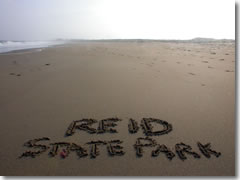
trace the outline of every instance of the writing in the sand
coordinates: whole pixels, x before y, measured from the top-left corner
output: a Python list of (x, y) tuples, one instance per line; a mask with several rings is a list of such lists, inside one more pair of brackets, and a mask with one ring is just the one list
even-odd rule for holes
[[(176, 157), (180, 158), (182, 160), (186, 160), (188, 156), (192, 156), (193, 158), (200, 159), (202, 154), (205, 158), (210, 158), (212, 155), (218, 158), (221, 154), (221, 153), (211, 149), (210, 143), (204, 144), (198, 141), (196, 144), (200, 152), (198, 153), (194, 151), (191, 146), (186, 144), (182, 142), (177, 143), (174, 148), (171, 149), (164, 144), (161, 144), (151, 137), (154, 136), (159, 136), (167, 134), (173, 130), (172, 125), (166, 121), (158, 119), (152, 118), (143, 118), (139, 126), (137, 121), (133, 119), (129, 119), (128, 130), (130, 134), (134, 134), (138, 132), (141, 125), (145, 137), (138, 137), (134, 145), (133, 146), (137, 157), (142, 157), (144, 153), (144, 148), (152, 148), (151, 157), (157, 157), (161, 154), (165, 155), (167, 159), (171, 160)], [(89, 156), (91, 158), (95, 158), (100, 155), (99, 146), (105, 146), (109, 156), (122, 156), (126, 153), (122, 144), (123, 140), (115, 139), (109, 141), (101, 140), (95, 140), (85, 143), (84, 145), (76, 143), (64, 142), (54, 142), (47, 144), (49, 145), (39, 143), (50, 142), (50, 138), (46, 137), (41, 137), (43, 138), (38, 138), (27, 141), (23, 146), (34, 149), (31, 151), (26, 151), (19, 157), (30, 157), (35, 158), (35, 157), (43, 154), (48, 151), (49, 156), (55, 157), (59, 154), (62, 158), (66, 158), (71, 152), (75, 152), (78, 157), (81, 158)], [(118, 122), (123, 120), (117, 118), (109, 118), (98, 121), (94, 119), (84, 119), (73, 121), (68, 127), (65, 136), (71, 136), (77, 132), (75, 131), (84, 131), (90, 134), (118, 133), (116, 126)], [(93, 128), (95, 124), (97, 127)]]

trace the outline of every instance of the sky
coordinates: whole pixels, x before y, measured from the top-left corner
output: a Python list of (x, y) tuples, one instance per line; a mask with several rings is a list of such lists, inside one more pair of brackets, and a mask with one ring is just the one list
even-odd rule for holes
[(196, 37), (215, 38), (220, 39), (224, 38), (229, 39), (235, 39), (235, 0), (0, 0), (0, 40), (51, 40), (59, 38), (66, 39), (191, 39)]

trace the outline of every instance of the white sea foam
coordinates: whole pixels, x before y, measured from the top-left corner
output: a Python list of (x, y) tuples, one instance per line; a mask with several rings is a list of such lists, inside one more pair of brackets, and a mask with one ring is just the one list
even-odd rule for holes
[(0, 53), (3, 53), (17, 50), (21, 50), (37, 48), (41, 48), (48, 47), (56, 45), (60, 45), (66, 43), (63, 41), (0, 41)]

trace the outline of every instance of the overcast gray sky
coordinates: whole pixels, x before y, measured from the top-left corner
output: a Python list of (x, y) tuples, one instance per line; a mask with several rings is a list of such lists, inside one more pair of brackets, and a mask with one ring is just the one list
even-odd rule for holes
[(164, 39), (190, 39), (195, 37), (226, 38), (234, 39), (235, 35), (235, 0), (0, 0), (0, 40), (46, 40), (59, 38), (98, 39), (106, 39), (110, 38), (114, 39), (121, 38)]

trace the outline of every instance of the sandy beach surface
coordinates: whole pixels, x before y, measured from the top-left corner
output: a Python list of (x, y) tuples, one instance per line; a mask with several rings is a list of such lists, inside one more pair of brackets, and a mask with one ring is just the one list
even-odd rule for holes
[[(27, 175), (70, 175), (83, 176), (87, 175), (98, 176), (102, 175), (119, 176), (200, 176), (231, 176), (235, 175), (235, 43), (227, 43), (137, 42), (79, 42), (57, 47), (51, 47), (40, 50), (22, 51), (0, 54), (0, 117), (1, 121), (0, 130), (0, 175), (4, 176)], [(18, 158), (23, 152), (35, 149), (23, 146), (28, 140), (49, 136), (50, 142), (44, 141), (38, 144), (50, 145), (55, 142), (71, 142), (81, 145), (89, 152), (90, 148), (86, 143), (92, 140), (104, 140), (108, 141), (118, 139), (124, 141), (121, 145), (126, 153), (122, 156), (109, 156), (105, 145), (98, 146), (101, 154), (94, 159), (89, 156), (80, 159), (75, 152), (71, 152), (68, 157), (62, 158), (58, 155), (54, 157), (48, 157), (49, 150), (35, 158), (28, 157)], [(156, 157), (152, 157), (151, 152), (157, 147), (143, 147), (144, 152), (142, 157), (137, 157), (134, 147), (137, 138), (145, 136), (141, 127), (136, 134), (129, 134), (128, 129), (129, 118), (133, 118), (140, 124), (142, 118), (150, 117), (164, 120), (171, 124), (173, 128), (170, 133), (159, 136), (151, 136), (160, 144), (165, 144), (176, 155), (170, 162), (162, 152)], [(90, 134), (84, 131), (78, 130), (71, 136), (65, 137), (65, 132), (72, 121), (87, 118), (99, 120), (115, 117), (122, 119), (115, 128), (119, 133)], [(187, 159), (182, 161), (175, 152), (175, 145), (182, 142), (191, 146), (193, 151), (202, 157), (196, 160), (192, 155), (186, 154)], [(209, 159), (204, 156), (197, 146), (197, 141), (204, 144), (211, 143), (211, 149), (222, 153), (218, 158), (213, 155)], [(97, 128), (97, 123), (91, 126)], [(162, 127), (157, 125), (155, 129)]]

